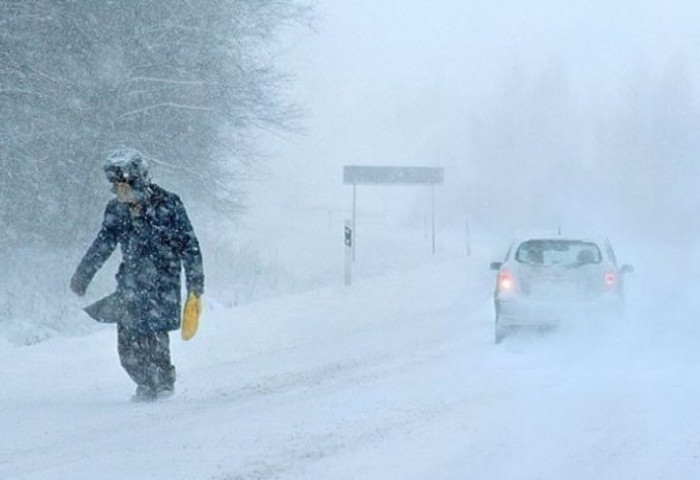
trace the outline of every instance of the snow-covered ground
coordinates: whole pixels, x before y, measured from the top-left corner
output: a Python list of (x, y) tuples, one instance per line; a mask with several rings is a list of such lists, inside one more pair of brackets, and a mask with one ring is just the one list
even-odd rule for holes
[[(676, 277), (684, 269), (639, 250), (630, 260), (621, 247), (617, 253), (638, 269), (629, 283), (629, 310), (625, 324), (613, 327), (595, 323), (548, 334), (513, 338), (496, 347), (492, 341), (491, 273), (487, 266), (501, 246), (476, 241), (470, 257), (458, 240), (440, 239), (437, 256), (430, 255), (423, 236), (413, 249), (372, 249), (367, 235), (358, 254), (356, 280), (350, 288), (342, 284), (342, 250), (333, 243), (337, 256), (327, 260), (338, 279), (303, 291), (238, 305), (223, 285), (209, 284), (202, 326), (196, 338), (187, 344), (172, 334), (173, 357), (178, 369), (177, 393), (172, 399), (152, 404), (129, 403), (133, 387), (117, 363), (115, 331), (109, 326), (99, 326), (78, 336), (60, 336), (26, 347), (0, 340), (0, 480), (289, 479), (694, 479), (700, 477), (700, 383), (700, 326), (695, 325), (700, 308), (679, 291)], [(328, 254), (319, 246), (303, 262)]]

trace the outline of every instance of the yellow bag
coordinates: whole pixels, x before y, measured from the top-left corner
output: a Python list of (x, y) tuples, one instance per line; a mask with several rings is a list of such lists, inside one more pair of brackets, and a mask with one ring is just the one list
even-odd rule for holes
[(202, 302), (201, 298), (193, 293), (189, 293), (187, 300), (184, 307), (182, 324), (181, 329), (181, 336), (183, 340), (187, 341), (193, 338), (197, 331), (199, 323), (199, 319), (202, 309)]

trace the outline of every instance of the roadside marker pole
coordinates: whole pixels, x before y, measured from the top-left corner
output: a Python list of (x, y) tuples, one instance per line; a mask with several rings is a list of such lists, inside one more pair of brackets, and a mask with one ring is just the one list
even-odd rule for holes
[(346, 220), (345, 223), (344, 235), (345, 255), (345, 285), (351, 285), (352, 281), (351, 275), (352, 271), (353, 255), (353, 235), (352, 220)]

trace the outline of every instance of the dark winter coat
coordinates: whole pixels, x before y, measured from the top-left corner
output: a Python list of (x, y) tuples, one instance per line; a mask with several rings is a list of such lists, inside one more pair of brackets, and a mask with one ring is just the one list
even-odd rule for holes
[(115, 199), (109, 202), (106, 208), (101, 230), (81, 261), (75, 275), (78, 284), (85, 289), (95, 275), (119, 244), (121, 248), (122, 260), (117, 273), (117, 293), (124, 307), (124, 315), (120, 317), (119, 323), (126, 327), (142, 331), (175, 330), (180, 327), (181, 303), (181, 270), (184, 265), (187, 290), (199, 294), (203, 292), (204, 280), (202, 258), (198, 242), (184, 207), (178, 196), (152, 183), (148, 188), (148, 195), (137, 212), (132, 211), (132, 207)]

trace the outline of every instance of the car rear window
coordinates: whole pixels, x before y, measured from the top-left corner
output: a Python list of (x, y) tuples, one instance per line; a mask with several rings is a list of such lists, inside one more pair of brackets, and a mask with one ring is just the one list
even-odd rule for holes
[(570, 267), (581, 266), (589, 264), (596, 264), (602, 262), (602, 256), (599, 247), (594, 243), (585, 241), (569, 240), (546, 239), (544, 240), (529, 240), (520, 244), (515, 254), (515, 260), (520, 263), (535, 265), (543, 265), (547, 266), (558, 265)]

